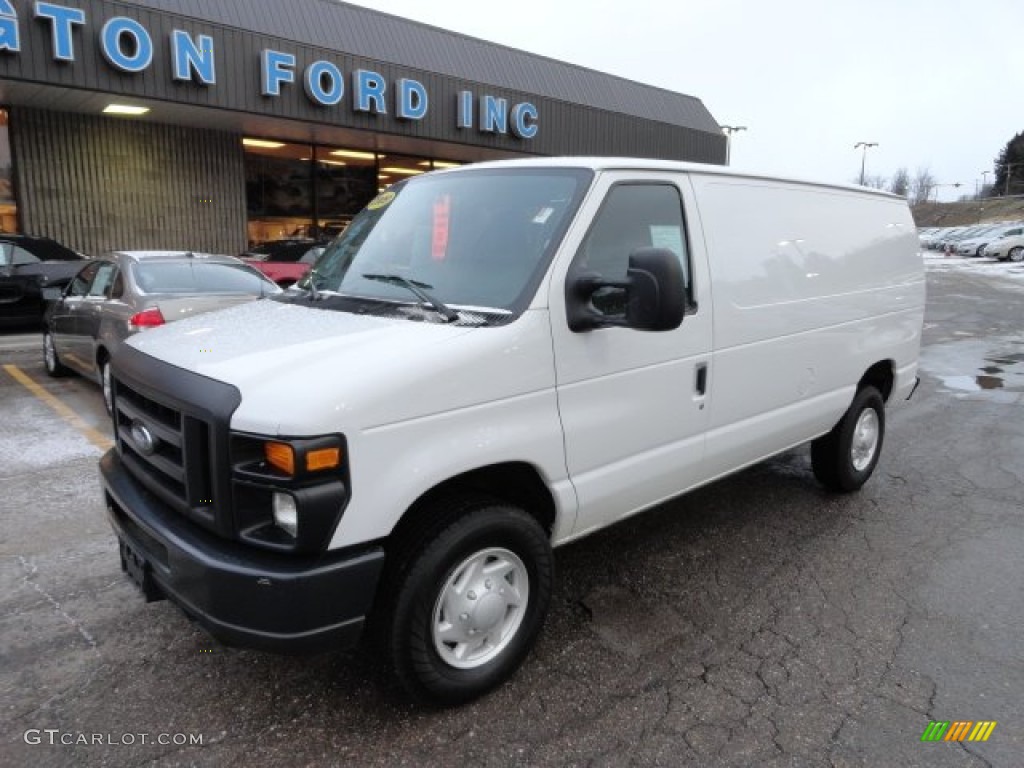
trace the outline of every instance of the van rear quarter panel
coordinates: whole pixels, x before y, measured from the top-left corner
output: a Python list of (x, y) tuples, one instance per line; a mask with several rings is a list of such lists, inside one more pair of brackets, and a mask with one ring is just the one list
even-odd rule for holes
[(711, 378), (712, 410), (706, 457), (709, 475), (716, 475), (784, 450), (828, 431), (845, 411), (864, 372), (877, 361), (891, 360), (898, 375), (897, 389), (915, 377), (924, 308), (924, 274), (914, 222), (904, 200), (886, 195), (809, 184), (694, 174), (691, 179), (696, 195), (714, 289), (714, 353)]

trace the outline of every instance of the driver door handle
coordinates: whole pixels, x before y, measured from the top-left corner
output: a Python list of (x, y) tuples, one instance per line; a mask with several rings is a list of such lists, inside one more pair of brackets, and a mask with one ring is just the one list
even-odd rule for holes
[(695, 387), (697, 394), (702, 397), (706, 394), (707, 380), (707, 363), (701, 363), (696, 366)]

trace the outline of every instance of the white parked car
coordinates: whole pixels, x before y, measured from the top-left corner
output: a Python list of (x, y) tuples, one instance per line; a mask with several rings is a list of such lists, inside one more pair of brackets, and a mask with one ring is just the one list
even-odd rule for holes
[(1016, 225), (1012, 226), (997, 226), (972, 235), (955, 243), (958, 254), (970, 257), (988, 255), (983, 253), (986, 246), (990, 243), (1001, 238), (1024, 234), (1024, 226)]
[(1003, 261), (1009, 260), (1015, 262), (1019, 262), (1024, 261), (1024, 234), (1018, 234), (1016, 235), (1004, 237), (989, 243), (986, 247), (983, 256)]
[(914, 225), (905, 198), (863, 188), (749, 176), (712, 166), (634, 159), (549, 158), (481, 164), (409, 178), (378, 195), (325, 252), (307, 278), (281, 295), (133, 336), (112, 361), (116, 446), (100, 461), (105, 498), (125, 569), (149, 598), (169, 597), (219, 639), (250, 647), (286, 650), (336, 649), (356, 641), (366, 627), (412, 693), (451, 703), (465, 701), (496, 687), (521, 665), (543, 624), (552, 590), (553, 549), (809, 440), (814, 476), (832, 491), (853, 492), (869, 479), (881, 456), (888, 405), (909, 397), (915, 387), (925, 300), (924, 272)]

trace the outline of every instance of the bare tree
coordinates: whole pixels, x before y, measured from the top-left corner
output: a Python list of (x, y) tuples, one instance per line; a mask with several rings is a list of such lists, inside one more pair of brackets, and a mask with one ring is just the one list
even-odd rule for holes
[(911, 182), (910, 175), (908, 171), (905, 167), (901, 167), (896, 171), (889, 184), (889, 191), (895, 194), (903, 197), (907, 197), (910, 190)]
[(935, 179), (927, 167), (921, 167), (917, 171), (911, 184), (911, 200), (912, 204), (917, 205), (927, 201), (936, 183)]
[(879, 175), (868, 175), (864, 177), (863, 186), (875, 189), (886, 189), (888, 181), (886, 177)]

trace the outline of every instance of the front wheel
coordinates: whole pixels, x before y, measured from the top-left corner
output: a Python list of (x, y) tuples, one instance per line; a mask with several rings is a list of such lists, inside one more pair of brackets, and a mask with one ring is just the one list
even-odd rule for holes
[(1024, 261), (1024, 246), (1018, 246), (1013, 248), (1008, 252), (1008, 256), (1009, 260), (1015, 262), (1019, 262)]
[(885, 419), (884, 402), (879, 391), (874, 386), (867, 386), (858, 391), (851, 405), (839, 422), (829, 433), (812, 442), (811, 454), (813, 474), (823, 486), (834, 491), (851, 492), (859, 489), (872, 474), (880, 456), (884, 435)]
[(457, 510), (450, 523), (419, 544), (400, 577), (396, 580), (389, 638), (390, 657), (398, 677), (414, 695), (447, 704), (463, 703), (492, 690), (512, 675), (526, 657), (543, 624), (550, 600), (553, 575), (553, 557), (548, 537), (536, 520), (521, 509), (499, 502), (464, 500), (454, 502), (446, 511)]

